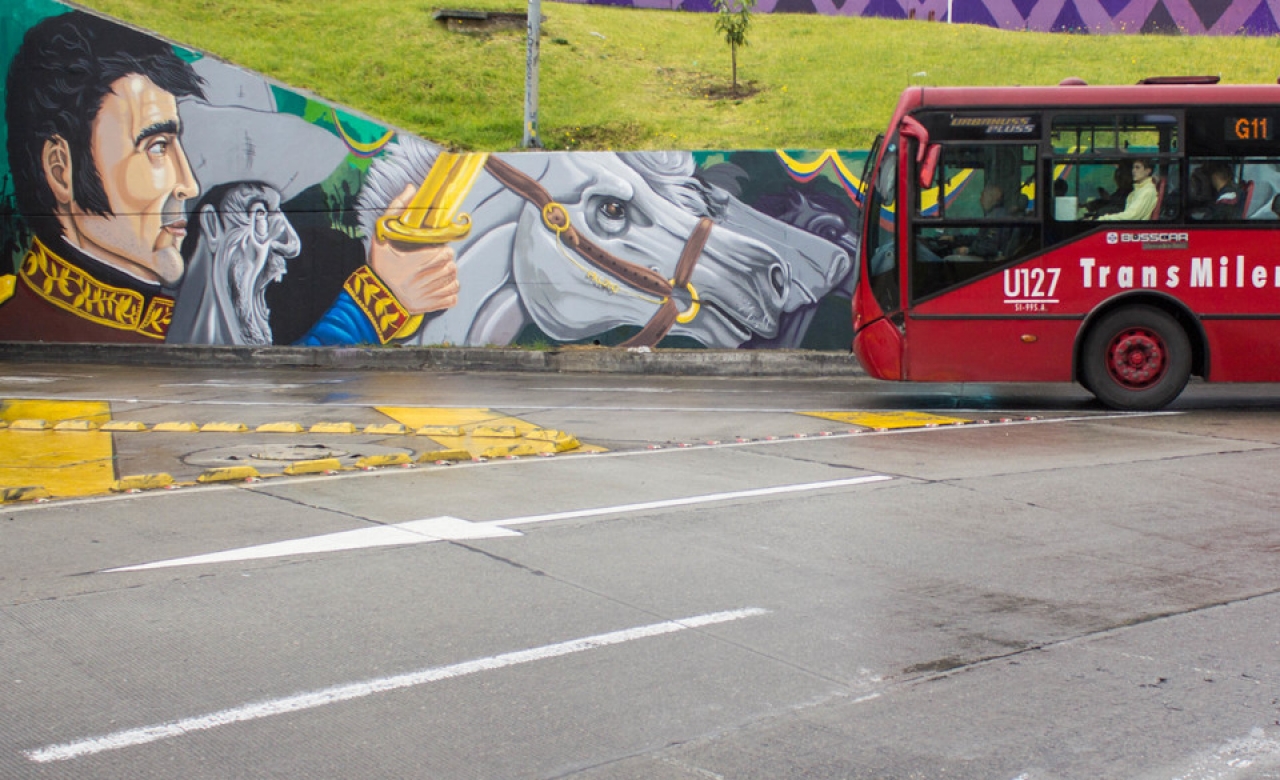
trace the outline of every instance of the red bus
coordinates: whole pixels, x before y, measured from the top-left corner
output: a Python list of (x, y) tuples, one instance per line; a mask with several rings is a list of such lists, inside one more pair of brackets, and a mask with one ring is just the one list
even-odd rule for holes
[(864, 214), (859, 277), (854, 298), (854, 353), (873, 378), (927, 382), (1078, 381), (1108, 407), (1154, 410), (1174, 401), (1192, 375), (1223, 382), (1280, 382), (1280, 85), (1222, 85), (1213, 77), (1167, 77), (1128, 86), (1090, 86), (1073, 79), (1050, 87), (945, 88), (913, 87), (903, 92), (886, 134), (877, 139), (863, 176)]

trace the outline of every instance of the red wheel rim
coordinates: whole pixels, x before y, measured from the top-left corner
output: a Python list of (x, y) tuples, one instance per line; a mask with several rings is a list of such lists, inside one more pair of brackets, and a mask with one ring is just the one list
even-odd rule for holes
[(1168, 365), (1167, 349), (1160, 335), (1146, 328), (1137, 327), (1121, 331), (1111, 340), (1106, 353), (1106, 365), (1109, 374), (1114, 381), (1127, 389), (1140, 390), (1148, 388), (1159, 382), (1166, 372)]

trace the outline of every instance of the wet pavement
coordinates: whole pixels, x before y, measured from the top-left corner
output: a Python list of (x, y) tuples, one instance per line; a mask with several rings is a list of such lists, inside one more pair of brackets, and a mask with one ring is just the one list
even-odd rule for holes
[[(1187, 780), (1280, 778), (1280, 389), (1195, 385), (1166, 413), (1114, 414), (1073, 385), (901, 385), (851, 376), (676, 376), (605, 373), (105, 365), (9, 361), (0, 370), (6, 476), (50, 494), (9, 497), (0, 514), (0, 778), (420, 777), (704, 780), (708, 778), (1175, 778)], [(84, 493), (58, 493), (49, 475), (73, 472)]]

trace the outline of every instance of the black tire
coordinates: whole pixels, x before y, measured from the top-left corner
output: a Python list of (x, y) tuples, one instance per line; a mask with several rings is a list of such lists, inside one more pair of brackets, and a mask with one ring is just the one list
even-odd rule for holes
[(1084, 342), (1080, 375), (1082, 384), (1104, 405), (1119, 410), (1157, 410), (1171, 403), (1181, 392), (1189, 380), (1191, 367), (1191, 345), (1185, 330), (1172, 316), (1160, 309), (1147, 305), (1133, 305), (1106, 314), (1091, 327)]

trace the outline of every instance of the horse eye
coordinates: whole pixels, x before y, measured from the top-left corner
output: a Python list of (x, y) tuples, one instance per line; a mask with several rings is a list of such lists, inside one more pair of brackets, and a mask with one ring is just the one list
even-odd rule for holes
[(600, 234), (606, 236), (617, 236), (625, 232), (633, 221), (633, 216), (630, 212), (627, 202), (611, 196), (604, 196), (597, 199), (594, 207), (589, 213), (591, 226)]
[(615, 199), (607, 199), (601, 204), (600, 209), (601, 214), (607, 218), (613, 220), (626, 220), (626, 206), (622, 202)]

